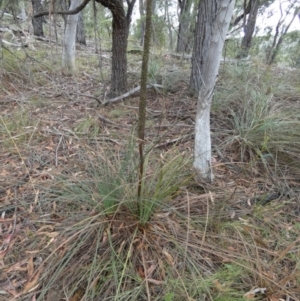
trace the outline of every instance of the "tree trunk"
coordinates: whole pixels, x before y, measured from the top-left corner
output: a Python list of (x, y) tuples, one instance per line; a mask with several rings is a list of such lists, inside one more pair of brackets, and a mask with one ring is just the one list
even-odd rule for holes
[(126, 91), (127, 87), (127, 47), (128, 39), (129, 27), (131, 20), (132, 11), (136, 0), (127, 1), (127, 11), (126, 15), (123, 4), (123, 0), (96, 0), (111, 11), (113, 19), (112, 22), (112, 70), (111, 77), (110, 98), (121, 94)]
[(78, 43), (86, 46), (87, 45), (86, 43), (85, 30), (83, 16), (83, 11), (82, 11), (79, 13), (78, 20), (76, 34), (76, 42)]
[(248, 56), (251, 45), (252, 40), (254, 31), (255, 29), (257, 16), (260, 3), (260, 0), (251, 0), (251, 6), (249, 14), (247, 19), (244, 25), (244, 36), (242, 40), (241, 46), (241, 50), (238, 56), (238, 58), (243, 58)]
[[(41, 17), (37, 18), (32, 18), (33, 34), (36, 36), (44, 36), (43, 27), (43, 23), (45, 22), (45, 18), (44, 17)], [(40, 0), (31, 0), (33, 9), (33, 15), (39, 12), (43, 11), (43, 7)]]
[[(67, 73), (73, 73), (75, 70), (75, 47), (76, 35), (76, 31), (78, 20), (78, 13), (74, 15), (69, 15), (67, 16), (67, 20), (64, 37), (63, 46), (62, 63), (63, 67)], [(76, 8), (81, 4), (81, 0), (72, 0), (71, 3), (69, 10), (75, 9)]]
[[(221, 57), (222, 57), (222, 51), (232, 15), (234, 7), (234, 0), (201, 0), (200, 2), (195, 34), (195, 43), (193, 57), (193, 64), (197, 64), (194, 70), (198, 70), (197, 76), (200, 82), (198, 86), (199, 88), (195, 129), (194, 167), (198, 177), (212, 181), (213, 177), (211, 166), (211, 147), (210, 124), (210, 111), (215, 85), (217, 79)], [(201, 49), (201, 52), (197, 53), (196, 51)]]
[[(70, 1), (68, 0), (61, 0), (60, 3), (60, 10), (61, 8), (64, 12), (65, 11), (69, 10), (70, 6)], [(64, 30), (66, 29), (67, 23), (67, 16), (69, 15), (62, 15), (62, 16), (64, 20)]]
[(191, 0), (180, 0), (178, 1), (180, 10), (178, 34), (176, 52), (179, 53), (184, 53), (186, 50), (188, 44), (189, 28), (190, 23), (191, 15), (190, 11), (192, 2)]
[(127, 55), (128, 33), (128, 25), (124, 14), (124, 17), (120, 18), (116, 16), (113, 16), (112, 27), (113, 28), (112, 33), (112, 65), (111, 86), (111, 96), (118, 95), (126, 91), (127, 87)]
[(169, 37), (169, 48), (172, 52), (173, 48), (173, 37), (172, 26), (170, 18), (169, 9), (169, 1), (167, 0), (165, 0), (165, 14), (164, 19), (167, 21), (167, 25)]

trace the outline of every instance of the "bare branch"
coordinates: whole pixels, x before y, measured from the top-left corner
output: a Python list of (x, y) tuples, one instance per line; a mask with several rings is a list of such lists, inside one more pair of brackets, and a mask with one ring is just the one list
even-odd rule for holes
[[(127, 92), (126, 93), (114, 98), (110, 99), (107, 100), (102, 103), (102, 105), (107, 105), (107, 104), (115, 102), (123, 99), (135, 93), (141, 89), (141, 88), (142, 87), (138, 86)], [(147, 88), (152, 88), (150, 87), (158, 88), (162, 88), (165, 86), (156, 84), (150, 84), (152, 85), (147, 85)]]
[(244, 6), (244, 12), (240, 15), (237, 17), (236, 18), (231, 24), (231, 26), (235, 26), (250, 13), (251, 9), (252, 2), (251, 0), (249, 1), (247, 6)]

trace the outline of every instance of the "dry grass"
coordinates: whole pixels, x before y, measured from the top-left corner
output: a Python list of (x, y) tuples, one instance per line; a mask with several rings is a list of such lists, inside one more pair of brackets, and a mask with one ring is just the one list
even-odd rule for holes
[[(2, 70), (1, 78), (4, 83), (1, 94), (2, 111), (0, 126), (1, 153), (0, 190), (1, 213), (0, 252), (1, 273), (0, 286), (0, 300), (58, 300), (246, 300), (300, 300), (299, 235), (300, 224), (298, 142), (299, 117), (295, 116), (298, 100), (296, 74), (290, 73), (289, 86), (279, 73), (259, 65), (254, 68), (225, 69), (226, 76), (220, 81), (212, 116), (215, 184), (197, 183), (193, 180), (190, 162), (195, 111), (195, 99), (190, 99), (182, 78), (168, 84), (176, 86), (173, 93), (165, 94), (149, 93), (147, 144), (149, 152), (146, 178), (144, 185), (144, 210), (138, 210), (135, 194), (137, 187), (137, 152), (134, 139), (138, 100), (137, 96), (107, 107), (98, 107), (93, 97), (100, 97), (99, 78), (98, 71), (85, 66), (95, 63), (95, 56), (89, 60), (85, 49), (85, 62), (74, 77), (65, 77), (45, 64), (30, 61), (24, 65), (16, 64), (22, 71), (16, 81), (10, 76), (16, 69)], [(25, 90), (23, 74), (24, 69), (31, 72)], [(275, 128), (277, 120), (281, 122), (295, 118), (294, 122)], [(43, 63), (48, 52), (44, 50), (39, 59)], [(260, 109), (254, 114), (253, 105)], [(172, 60), (169, 65), (181, 64)], [(263, 124), (269, 124), (268, 133)]]

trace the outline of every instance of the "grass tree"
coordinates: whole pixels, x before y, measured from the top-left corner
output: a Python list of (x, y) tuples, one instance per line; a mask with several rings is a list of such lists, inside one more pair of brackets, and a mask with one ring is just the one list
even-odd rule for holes
[(194, 166), (198, 175), (202, 178), (212, 180), (213, 176), (211, 166), (211, 147), (210, 124), (210, 111), (216, 80), (217, 80), (222, 51), (234, 7), (235, 0), (204, 0), (199, 2), (199, 6), (197, 22), (195, 33), (195, 42), (193, 52), (191, 82), (195, 82), (198, 92), (198, 98), (195, 131)]

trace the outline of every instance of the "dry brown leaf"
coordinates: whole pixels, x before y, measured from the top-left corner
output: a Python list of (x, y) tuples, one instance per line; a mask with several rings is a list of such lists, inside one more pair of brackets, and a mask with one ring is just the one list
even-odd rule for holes
[(225, 286), (220, 283), (218, 279), (217, 279), (213, 281), (213, 283), (215, 287), (219, 292), (223, 292), (225, 290)]
[(59, 232), (38, 232), (37, 235), (45, 235), (51, 238), (54, 238), (58, 236), (59, 234)]
[(244, 298), (251, 300), (255, 299), (255, 294), (250, 292), (249, 292), (245, 294), (244, 293)]
[(30, 257), (28, 261), (27, 267), (28, 273), (28, 278), (31, 278), (34, 274), (34, 270), (33, 257)]
[(5, 271), (6, 273), (10, 273), (12, 271), (24, 271), (28, 270), (26, 266), (23, 267), (21, 267), (27, 263), (27, 258), (23, 260), (19, 262), (18, 262), (11, 266), (6, 270)]
[(96, 286), (99, 280), (100, 276), (99, 274), (91, 283), (89, 286), (89, 289), (94, 289)]
[(161, 285), (165, 283), (164, 281), (155, 280), (155, 279), (148, 278), (147, 281), (150, 283), (157, 285)]
[(39, 284), (38, 283), (39, 277), (41, 273), (42, 269), (39, 269), (34, 276), (35, 277), (31, 277), (30, 281), (28, 281), (24, 286), (24, 290), (23, 288), (22, 294), (24, 294), (32, 290), (37, 287), (38, 287)]
[(3, 242), (1, 247), (0, 248), (0, 265), (1, 263), (3, 267), (4, 266), (4, 262), (3, 260), (5, 256), (8, 252), (13, 246), (15, 242), (16, 239), (12, 239), (13, 237), (12, 233), (11, 235), (10, 233), (5, 239)]
[(51, 225), (43, 225), (45, 226), (40, 227), (37, 232), (38, 233), (39, 233), (45, 230), (45, 229), (49, 229), (51, 233), (53, 231), (54, 227)]
[(152, 263), (148, 269), (147, 269), (146, 273), (147, 277), (151, 276), (151, 275), (155, 269), (156, 267), (157, 266), (153, 264)]
[(141, 265), (139, 266), (138, 267), (137, 271), (139, 275), (143, 280), (145, 277), (145, 275), (143, 267)]
[(166, 256), (167, 260), (170, 265), (174, 265), (174, 260), (170, 253), (167, 252), (165, 248), (162, 250), (162, 253)]
[(80, 301), (83, 295), (84, 295), (84, 291), (83, 290), (79, 290), (68, 300), (71, 301)]

